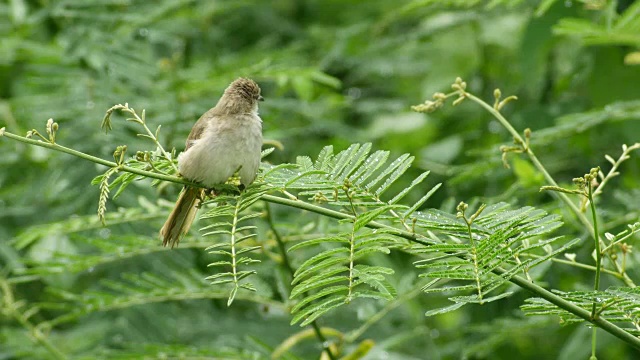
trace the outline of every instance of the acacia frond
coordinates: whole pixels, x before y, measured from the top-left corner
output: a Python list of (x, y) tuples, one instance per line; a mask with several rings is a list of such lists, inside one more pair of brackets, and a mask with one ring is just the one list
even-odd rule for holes
[(312, 247), (319, 249), (302, 263), (294, 275), (291, 299), (301, 299), (292, 309), (294, 316), (292, 323), (301, 322), (302, 327), (331, 310), (359, 298), (369, 298), (389, 300), (395, 296), (395, 291), (386, 277), (394, 272), (389, 268), (362, 264), (363, 258), (372, 253), (389, 253), (390, 248), (406, 244), (401, 240), (382, 230), (364, 229), (370, 222), (378, 220), (402, 223), (406, 220), (398, 213), (410, 215), (426, 202), (439, 185), (433, 188), (413, 206), (401, 205), (400, 201), (426, 179), (428, 172), (424, 172), (396, 194), (387, 197), (387, 192), (411, 166), (415, 157), (405, 154), (389, 162), (389, 151), (371, 151), (371, 144), (354, 144), (335, 155), (332, 146), (324, 147), (315, 161), (305, 156), (298, 157), (295, 164), (285, 164), (266, 168), (263, 177), (265, 183), (280, 191), (290, 193), (346, 211), (354, 217), (347, 228), (344, 224), (337, 233), (306, 240), (292, 246), (289, 251)]
[[(203, 279), (203, 275), (191, 269), (173, 269), (167, 268), (171, 277), (160, 276), (156, 273), (146, 272), (133, 274), (129, 273), (122, 274), (122, 280), (102, 280), (98, 289), (86, 291), (82, 293), (74, 293), (56, 288), (51, 291), (58, 301), (39, 304), (44, 309), (66, 310), (65, 314), (58, 317), (47, 323), (48, 327), (75, 320), (90, 313), (108, 311), (157, 302), (190, 300), (191, 299), (223, 299), (228, 297), (227, 291), (221, 290), (213, 290)], [(244, 299), (274, 306), (281, 306), (277, 302), (257, 295), (242, 294), (237, 297)]]
[[(395, 205), (387, 205), (382, 207), (357, 215), (349, 231), (328, 237), (303, 241), (291, 247), (290, 251), (311, 246), (315, 247), (319, 246), (323, 247), (322, 251), (308, 259), (300, 265), (294, 275), (293, 283), (295, 286), (290, 295), (292, 299), (300, 297), (302, 299), (291, 310), (294, 317), (291, 322), (293, 324), (302, 321), (300, 326), (305, 326), (329, 311), (342, 305), (348, 304), (358, 298), (369, 298), (385, 300), (390, 300), (396, 296), (396, 292), (385, 276), (393, 274), (393, 270), (385, 267), (360, 264), (361, 259), (372, 253), (390, 253), (390, 248), (397, 245), (398, 240), (384, 231), (364, 229), (365, 225), (381, 214), (390, 210)], [(330, 243), (337, 243), (339, 247), (326, 247)], [(364, 287), (359, 285), (369, 285)]]
[(216, 222), (201, 229), (204, 237), (219, 235), (226, 240), (211, 245), (205, 249), (211, 254), (221, 255), (222, 259), (209, 264), (210, 267), (222, 267), (225, 271), (211, 275), (205, 278), (215, 285), (232, 283), (227, 304), (231, 305), (239, 289), (255, 291), (254, 286), (244, 279), (255, 273), (255, 270), (243, 270), (239, 268), (259, 262), (248, 255), (251, 252), (262, 247), (254, 244), (247, 245), (256, 235), (254, 231), (256, 228), (250, 220), (262, 215), (262, 212), (246, 211), (270, 189), (262, 184), (256, 183), (246, 188), (241, 194), (236, 196), (224, 195), (217, 195), (214, 199), (215, 205), (202, 216), (203, 219), (215, 219)]
[(290, 295), (292, 299), (301, 298), (291, 311), (294, 316), (292, 324), (302, 321), (301, 326), (305, 326), (327, 312), (342, 305), (348, 304), (358, 298), (369, 298), (389, 300), (396, 296), (396, 291), (384, 276), (393, 274), (393, 270), (385, 267), (367, 265), (359, 263), (364, 257), (372, 253), (384, 253), (388, 254), (397, 241), (394, 237), (381, 231), (365, 229), (361, 231), (355, 230), (355, 225), (350, 232), (335, 235), (329, 238), (315, 239), (305, 241), (296, 245), (292, 250), (297, 250), (303, 247), (324, 245), (330, 242), (343, 243), (343, 246), (329, 248), (313, 256), (300, 265), (294, 276), (293, 284), (295, 285)]
[[(27, 248), (42, 238), (54, 234), (65, 235), (104, 228), (97, 215), (87, 215), (70, 217), (64, 220), (53, 223), (38, 225), (27, 228), (10, 241), (11, 245), (20, 250)], [(120, 224), (149, 220), (166, 217), (166, 213), (158, 211), (157, 206), (148, 206), (147, 202), (140, 207), (121, 208), (116, 211), (105, 214), (108, 224), (112, 226)], [(147, 200), (140, 200), (142, 202)]]
[[(557, 215), (548, 215), (545, 211), (527, 207), (510, 211), (508, 204), (500, 203), (486, 208), (474, 221), (471, 228), (472, 242), (469, 238), (469, 231), (465, 222), (449, 214), (434, 210), (415, 214), (416, 226), (438, 231), (449, 236), (451, 242), (416, 248), (414, 252), (428, 256), (427, 259), (416, 261), (416, 267), (427, 270), (421, 276), (438, 279), (456, 280), (456, 285), (430, 288), (424, 292), (466, 292), (473, 291), (474, 295), (449, 297), (457, 304), (446, 308), (429, 311), (426, 315), (432, 315), (454, 310), (467, 303), (484, 303), (494, 301), (509, 295), (509, 293), (502, 293), (488, 297), (489, 293), (494, 292), (518, 273), (527, 273), (531, 268), (567, 249), (578, 242), (577, 238), (554, 249), (551, 245), (559, 241), (562, 237), (543, 238), (562, 224)], [(498, 268), (505, 269), (504, 274), (499, 276), (493, 272)], [(529, 258), (528, 254), (536, 254)]]
[[(405, 154), (388, 164), (389, 151), (376, 151), (371, 153), (371, 144), (353, 144), (347, 149), (334, 155), (332, 146), (327, 146), (322, 149), (315, 162), (305, 156), (298, 157), (295, 164), (285, 164), (265, 169), (264, 181), (271, 186), (282, 191), (298, 191), (298, 195), (306, 197), (310, 200), (326, 203), (332, 206), (349, 206), (352, 202), (358, 206), (377, 207), (387, 204), (396, 204), (408, 193), (422, 183), (426, 179), (428, 172), (421, 174), (407, 187), (392, 197), (391, 201), (383, 201), (382, 197), (410, 167), (415, 157)], [(342, 191), (342, 187), (348, 187), (349, 194)], [(422, 200), (421, 205), (427, 199)]]
[[(595, 299), (597, 316), (603, 318), (611, 322), (627, 325), (622, 329), (636, 336), (640, 336), (640, 289), (627, 287), (615, 287), (602, 291), (595, 292), (591, 291), (580, 291), (568, 292), (554, 291), (555, 294), (560, 296), (564, 299), (590, 312)], [(583, 323), (585, 320), (567, 311), (557, 307), (557, 306), (541, 298), (530, 298), (525, 300), (526, 304), (522, 305), (521, 308), (527, 316), (546, 315), (555, 315), (559, 316), (563, 324)]]
[[(112, 236), (108, 238), (78, 236), (73, 238), (74, 247), (66, 252), (62, 251), (54, 251), (46, 260), (26, 261), (31, 266), (14, 270), (16, 275), (25, 276), (45, 276), (57, 274), (68, 274), (86, 271), (92, 272), (97, 267), (147, 254), (164, 252), (172, 250), (157, 246), (149, 246), (160, 242), (158, 238), (135, 235), (125, 235), (123, 236)], [(180, 249), (191, 248), (198, 248), (203, 249), (208, 245), (200, 239), (199, 241), (188, 241), (180, 244)], [(78, 251), (77, 247), (90, 248), (91, 252)]]

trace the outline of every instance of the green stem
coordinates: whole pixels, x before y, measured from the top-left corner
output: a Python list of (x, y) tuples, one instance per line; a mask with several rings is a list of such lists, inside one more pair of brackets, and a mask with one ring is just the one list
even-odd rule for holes
[[(355, 221), (354, 219), (349, 240), (350, 244), (349, 255), (349, 267), (348, 286), (347, 303), (351, 301), (354, 284), (354, 258), (356, 235)], [(348, 189), (345, 189), (345, 193), (348, 199), (350, 204), (353, 217), (355, 219), (357, 218), (357, 212), (351, 196)]]
[[(563, 259), (554, 258), (550, 258), (551, 261), (564, 264), (593, 271), (596, 271), (596, 267), (594, 266), (581, 263), (575, 261), (571, 261)], [(602, 268), (600, 272), (614, 276), (616, 278), (624, 281), (624, 277), (621, 273), (607, 269)], [(535, 258), (539, 258), (543, 256), (532, 254), (520, 254), (520, 256), (527, 257)], [(629, 286), (632, 287), (634, 286)]]
[[(632, 236), (639, 230), (640, 230), (640, 226), (634, 226), (629, 233), (617, 239), (613, 242), (612, 242), (603, 249), (602, 248), (602, 253), (604, 254), (614, 246), (626, 240)], [(627, 231), (629, 230), (624, 230)], [(618, 236), (620, 235), (619, 233)]]
[[(598, 231), (598, 225), (597, 221), (595, 205), (593, 201), (593, 190), (591, 184), (588, 184), (588, 193), (590, 204), (591, 211), (593, 219), (596, 260), (596, 268), (594, 286), (594, 292), (599, 291), (600, 278), (601, 268), (601, 262), (602, 254), (600, 250), (599, 236)], [(594, 297), (592, 308), (592, 316), (596, 316), (596, 301)]]
[(287, 253), (286, 247), (284, 243), (283, 239), (277, 230), (272, 214), (271, 207), (269, 202), (265, 202), (266, 218), (267, 223), (273, 233), (280, 252), (282, 257), (283, 264), (293, 278), (295, 271), (289, 260)]
[(117, 163), (83, 153), (79, 151), (68, 148), (64, 146), (27, 138), (13, 134), (5, 131), (2, 136), (25, 143), (42, 147), (53, 150), (59, 151), (65, 153), (109, 167), (118, 167), (120, 170), (143, 176), (190, 186), (199, 187), (203, 186), (175, 176), (156, 173), (135, 168), (124, 165), (118, 165)]
[[(520, 135), (500, 112), (479, 98), (469, 93), (465, 92), (465, 96), (478, 104), (490, 113), (502, 124), (518, 143), (522, 144), (526, 144), (525, 140)], [(580, 210), (571, 200), (566, 194), (558, 192), (554, 192), (572, 211), (578, 219), (593, 236), (594, 230), (591, 224), (586, 217)], [(534, 165), (543, 175), (548, 184), (552, 186), (558, 186), (558, 185), (535, 155), (531, 148), (527, 147), (525, 151)]]
[(27, 330), (29, 331), (30, 337), (32, 339), (38, 344), (45, 348), (55, 359), (67, 359), (67, 356), (58, 349), (42, 332), (38, 327), (33, 325), (23, 313), (19, 310), (18, 306), (14, 300), (13, 293), (9, 284), (4, 278), (0, 278), (0, 289), (2, 289), (3, 297), (3, 302), (0, 303), (3, 307), (6, 314), (11, 316)]
[(477, 249), (476, 242), (473, 238), (471, 226), (471, 222), (463, 215), (463, 218), (467, 226), (469, 238), (472, 246), (472, 256), (474, 269), (474, 273), (476, 280), (476, 285), (478, 292), (478, 297), (482, 305), (482, 297), (483, 297), (480, 277), (477, 253)]
[[(518, 276), (512, 276), (509, 281), (534, 293), (538, 296), (575, 315), (597, 326), (640, 350), (640, 338), (636, 337), (610, 322), (600, 317), (593, 319), (590, 312), (585, 310), (553, 293)], [(297, 200), (288, 199), (266, 194), (260, 198), (265, 201), (310, 211), (322, 215), (337, 219), (355, 219), (351, 216), (340, 212)], [(3, 136), (19, 141), (63, 152), (108, 166), (116, 166), (117, 164), (70, 149), (57, 145), (29, 139), (5, 132)], [(388, 225), (373, 221), (365, 225), (372, 229), (386, 229), (389, 233), (423, 245), (432, 245), (429, 242), (419, 239), (417, 235), (410, 232), (401, 230)], [(122, 166), (122, 170), (148, 177), (197, 187), (203, 187), (198, 184), (192, 183), (180, 178)], [(498, 267), (492, 271), (498, 275), (506, 275), (507, 271)], [(577, 214), (581, 214), (578, 210)]]
[[(137, 305), (145, 306), (151, 303), (170, 302), (194, 300), (221, 299), (229, 300), (229, 291), (212, 291), (210, 287), (205, 289), (194, 288), (184, 291), (174, 292), (169, 289), (166, 293), (153, 295), (146, 295), (142, 297), (134, 295), (125, 298), (117, 302), (104, 304), (98, 306), (90, 310), (78, 309), (81, 311), (70, 312), (66, 313), (46, 322), (49, 327), (54, 327), (63, 324), (75, 321), (80, 317), (89, 313), (104, 312), (122, 309), (127, 309)], [(282, 311), (287, 311), (287, 306), (283, 303), (266, 297), (260, 296), (245, 292), (238, 292), (234, 299), (247, 301), (259, 304)]]
[[(268, 224), (275, 237), (280, 252), (282, 257), (284, 266), (293, 278), (295, 271), (288, 258), (286, 247), (283, 240), (275, 226), (269, 202), (265, 202), (266, 218)], [(320, 328), (315, 319), (311, 324), (311, 325), (318, 340), (330, 359), (335, 360), (337, 359), (331, 350), (330, 345)]]
[[(274, 203), (309, 211), (325, 216), (336, 219), (355, 220), (353, 216), (348, 214), (298, 200), (295, 200), (266, 194), (261, 196), (262, 200), (272, 203)], [(366, 226), (373, 229), (384, 229), (390, 234), (405, 238), (411, 241), (427, 246), (431, 245), (434, 243), (420, 239), (418, 235), (408, 231), (404, 231), (375, 221), (371, 221)]]
[(235, 289), (231, 293), (227, 305), (230, 306), (232, 301), (235, 296), (240, 285), (238, 279), (237, 270), (236, 247), (236, 237), (239, 212), (240, 212), (240, 201), (237, 201), (235, 207), (233, 216), (233, 220), (231, 230), (230, 243), (232, 263), (232, 272)]
[[(597, 293), (599, 290), (600, 279), (601, 263), (602, 254), (600, 248), (598, 229), (598, 225), (595, 206), (593, 199), (593, 188), (590, 182), (588, 184), (588, 197), (590, 204), (593, 222), (594, 232), (596, 263), (596, 268), (594, 286), (594, 296), (592, 306), (591, 317), (593, 318), (600, 317), (596, 314), (597, 306)], [(596, 357), (597, 328), (593, 326), (592, 333), (592, 358)]]
[(171, 157), (162, 146), (156, 137), (146, 125), (146, 123), (139, 118), (137, 114), (136, 115), (134, 111), (134, 115), (140, 120), (148, 135), (156, 145), (162, 153), (165, 158), (170, 161), (171, 164), (175, 171), (178, 172), (178, 168), (175, 163), (172, 159)]
[(635, 150), (640, 149), (640, 143), (635, 143), (630, 146), (623, 146), (623, 151), (618, 160), (612, 162), (612, 167), (606, 175), (602, 179), (593, 194), (593, 198), (595, 198), (602, 193), (605, 187), (610, 180), (618, 175), (618, 169), (624, 161), (630, 158), (629, 153)]
[(351, 301), (352, 297), (352, 294), (354, 286), (354, 265), (355, 239), (355, 227), (352, 227), (352, 229), (349, 240), (350, 241), (349, 266), (348, 286), (347, 303)]
[[(481, 99), (469, 93), (464, 92), (464, 96), (480, 105), (490, 113), (502, 124), (518, 143), (525, 144), (526, 142), (501, 113), (493, 107), (488, 104)], [(591, 224), (584, 214), (570, 199), (565, 193), (559, 192), (554, 192), (555, 195), (560, 197), (563, 202), (568, 206), (593, 237), (597, 237), (597, 229), (595, 228), (595, 215), (594, 218), (594, 225)], [(559, 187), (555, 181), (535, 155), (529, 145), (525, 151), (536, 168), (541, 172), (548, 183), (552, 186)], [(619, 163), (624, 160), (627, 153), (640, 147), (640, 145), (635, 144), (631, 147), (627, 147), (620, 158), (616, 163), (595, 192), (590, 197), (590, 203), (593, 203), (593, 199), (599, 192), (608, 179), (612, 177)], [(626, 273), (620, 271), (621, 276), (620, 278), (627, 286), (634, 287), (636, 286), (632, 279), (630, 279)], [(600, 267), (598, 265), (597, 273)]]
[[(596, 318), (592, 318), (590, 312), (535, 284), (530, 282), (526, 279), (519, 276), (512, 276), (509, 281), (531, 292), (557, 306), (601, 328), (638, 349), (640, 349), (640, 338), (638, 338), (612, 323), (600, 317)], [(297, 200), (292, 200), (270, 195), (263, 195), (262, 200), (280, 204), (305, 210), (338, 219), (353, 219), (350, 215), (342, 213)], [(375, 222), (370, 222), (365, 226), (376, 229), (384, 229), (395, 235), (406, 239), (415, 242), (418, 235), (383, 224)], [(498, 267), (493, 270), (494, 273), (501, 276), (507, 274), (507, 270)]]
[[(557, 306), (562, 309), (567, 311), (590, 323), (594, 324), (623, 341), (640, 350), (640, 338), (639, 338), (610, 322), (600, 317), (592, 318), (590, 312), (535, 284), (530, 282), (523, 278), (518, 276), (514, 276), (509, 281), (520, 287), (529, 291)], [(499, 275), (508, 272), (502, 268), (498, 268), (493, 272)]]

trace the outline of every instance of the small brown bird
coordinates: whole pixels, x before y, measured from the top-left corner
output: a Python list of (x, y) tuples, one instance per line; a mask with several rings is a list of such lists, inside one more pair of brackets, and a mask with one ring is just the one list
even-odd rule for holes
[[(237, 172), (243, 185), (248, 185), (255, 180), (260, 163), (262, 140), (262, 121), (258, 114), (258, 101), (263, 101), (260, 88), (254, 81), (246, 78), (239, 78), (229, 85), (215, 107), (203, 114), (193, 127), (187, 139), (185, 151), (178, 156), (178, 168), (182, 176), (191, 181), (200, 183), (208, 188), (224, 183)], [(169, 245), (173, 248), (189, 230), (204, 195), (204, 189), (185, 186), (180, 195), (172, 212), (160, 232), (164, 246)]]

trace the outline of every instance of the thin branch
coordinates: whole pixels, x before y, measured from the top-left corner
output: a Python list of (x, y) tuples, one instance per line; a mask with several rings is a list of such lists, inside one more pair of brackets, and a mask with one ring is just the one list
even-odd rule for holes
[[(99, 307), (94, 308), (87, 313), (98, 312), (104, 312), (129, 308), (133, 306), (164, 302), (209, 299), (229, 299), (229, 294), (225, 291), (212, 291), (205, 288), (203, 289), (192, 289), (188, 291), (170, 292), (173, 289), (168, 289), (166, 293), (159, 294), (155, 294), (148, 296), (138, 296), (138, 294), (124, 294), (122, 300), (115, 302), (107, 303)], [(239, 292), (235, 297), (235, 299), (253, 302), (259, 304), (284, 311), (287, 308), (285, 304), (267, 297)], [(71, 312), (57, 317), (52, 320), (46, 322), (47, 326), (53, 327), (54, 326), (76, 320), (80, 316), (86, 314), (81, 306), (76, 309), (76, 312)]]
[[(509, 281), (527, 290), (565, 310), (583, 319), (600, 327), (613, 335), (635, 347), (640, 349), (640, 339), (629, 333), (612, 323), (602, 318), (592, 319), (590, 312), (535, 284), (530, 282), (526, 279), (519, 276), (512, 276)], [(310, 211), (338, 219), (351, 219), (353, 218), (349, 215), (297, 200), (291, 200), (271, 195), (263, 195), (262, 199), (272, 203), (276, 203)], [(405, 231), (386, 225), (375, 222), (370, 222), (366, 226), (371, 228), (384, 229), (395, 235), (414, 242), (417, 240), (417, 235), (410, 232)], [(499, 276), (508, 275), (508, 271), (497, 266), (492, 272)]]
[[(591, 317), (596, 318), (600, 316), (596, 314), (598, 300), (596, 295), (599, 289), (601, 270), (602, 253), (601, 250), (598, 229), (598, 223), (596, 211), (593, 194), (593, 188), (591, 182), (587, 183), (588, 194), (588, 198), (590, 205), (594, 230), (595, 249), (596, 261), (596, 267), (594, 285), (594, 295), (592, 304)], [(593, 326), (592, 333), (592, 346), (591, 357), (596, 358), (597, 328)], [(597, 178), (597, 173), (593, 175)]]
[(2, 312), (18, 321), (25, 329), (29, 331), (30, 337), (32, 339), (38, 344), (45, 348), (55, 359), (65, 359), (69, 358), (53, 344), (38, 327), (33, 325), (20, 309), (18, 303), (14, 301), (13, 293), (9, 284), (4, 278), (0, 278), (0, 289), (2, 289), (3, 296), (2, 307)]
[[(595, 205), (593, 201), (593, 188), (591, 183), (587, 183), (589, 197), (592, 216), (594, 227), (594, 238), (595, 244), (594, 246), (596, 258), (596, 267), (594, 285), (594, 293), (597, 293), (599, 290), (600, 278), (602, 255), (598, 231), (598, 227), (596, 210)], [(597, 300), (594, 295), (594, 297), (591, 314), (594, 318), (596, 315)]]
[[(596, 267), (591, 265), (585, 264), (579, 262), (573, 261), (557, 258), (550, 258), (551, 261), (580, 268), (585, 269), (592, 271), (596, 271)], [(603, 268), (601, 271), (617, 278), (617, 279), (624, 280), (624, 276), (615, 271)], [(519, 255), (525, 257), (537, 258), (541, 258), (543, 256), (528, 253), (524, 253)]]
[[(271, 208), (269, 202), (265, 202), (266, 218), (268, 224), (275, 237), (279, 250), (280, 250), (284, 266), (290, 274), (293, 279), (295, 271), (289, 260), (284, 242), (276, 228), (273, 219)], [(330, 347), (330, 344), (323, 334), (316, 320), (310, 322), (313, 330), (323, 349), (331, 360), (335, 360), (337, 359), (334, 355)]]
[[(465, 92), (465, 96), (478, 104), (494, 116), (508, 131), (518, 143), (525, 144), (526, 142), (516, 130), (500, 112), (479, 98), (469, 93)], [(565, 193), (556, 192), (556, 194), (572, 211), (578, 219), (590, 233), (593, 237), (594, 233), (592, 225), (587, 218)], [(538, 159), (530, 147), (526, 147), (525, 152), (528, 156), (534, 165), (543, 175), (549, 185), (559, 187), (559, 186), (548, 172), (542, 163)]]
[(21, 142), (46, 148), (62, 152), (109, 167), (118, 167), (120, 171), (124, 171), (138, 175), (176, 183), (184, 185), (199, 187), (203, 187), (203, 186), (186, 180), (179, 177), (156, 173), (143, 170), (123, 165), (118, 165), (117, 163), (83, 153), (58, 144), (54, 144), (37, 140), (31, 139), (10, 133), (5, 131), (2, 136)]
[[(600, 317), (592, 319), (589, 312), (551, 292), (518, 276), (512, 276), (509, 281), (536, 294), (536, 295), (577, 316), (600, 327), (613, 335), (635, 347), (640, 349), (640, 339), (627, 332), (614, 324)], [(354, 219), (350, 215), (297, 200), (286, 199), (276, 196), (266, 194), (261, 196), (262, 200), (314, 212), (318, 214), (338, 219)], [(56, 144), (51, 144), (29, 139), (9, 133), (4, 131), (3, 136), (19, 141), (63, 152), (107, 166), (117, 166), (117, 164), (70, 149)], [(144, 176), (176, 183), (198, 187), (202, 186), (177, 177), (154, 173), (121, 165), (121, 170)], [(418, 235), (387, 225), (372, 221), (368, 223), (367, 227), (375, 229), (385, 229), (391, 234), (404, 238), (410, 241), (426, 245), (432, 245), (428, 242), (418, 239)], [(586, 218), (566, 195), (560, 193), (561, 198), (570, 206), (585, 225), (589, 224), (588, 228), (592, 234), (594, 229)], [(495, 113), (506, 122), (513, 131), (514, 136), (519, 136), (502, 115), (478, 98), (468, 94), (469, 98), (479, 103), (492, 113)], [(532, 152), (528, 151), (529, 155), (534, 163), (543, 173), (550, 183), (558, 186), (535, 157)], [(491, 271), (498, 275), (508, 275), (508, 271), (499, 267)]]
[[(322, 215), (336, 219), (355, 220), (355, 218), (351, 215), (323, 207), (299, 200), (294, 200), (266, 194), (261, 196), (261, 199), (271, 203), (275, 203), (313, 212)], [(416, 234), (374, 221), (371, 221), (365, 226), (374, 229), (385, 229), (389, 234), (398, 236), (423, 245), (428, 246), (434, 243), (426, 241), (419, 238), (420, 235)]]
[(608, 155), (604, 156), (612, 165), (612, 167), (605, 177), (604, 175), (601, 181), (595, 190), (593, 194), (593, 198), (595, 198), (601, 194), (608, 181), (615, 177), (619, 174), (617, 170), (624, 161), (630, 159), (630, 153), (635, 150), (640, 148), (640, 143), (636, 143), (630, 146), (623, 145), (623, 151), (618, 160), (614, 160)]
[[(590, 312), (537, 285), (534, 284), (519, 276), (514, 276), (509, 281), (537, 295), (555, 305), (599, 327), (636, 348), (640, 350), (640, 339), (630, 333), (610, 322), (600, 317), (592, 320)], [(494, 272), (499, 275), (507, 274), (507, 271), (501, 268), (496, 268)]]

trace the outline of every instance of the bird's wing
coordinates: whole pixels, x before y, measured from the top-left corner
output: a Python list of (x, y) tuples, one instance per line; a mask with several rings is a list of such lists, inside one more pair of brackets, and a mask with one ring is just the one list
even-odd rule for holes
[(210, 120), (215, 116), (212, 112), (213, 108), (202, 115), (192, 128), (187, 138), (185, 147), (185, 151), (189, 149), (193, 145), (194, 141), (200, 139)]

